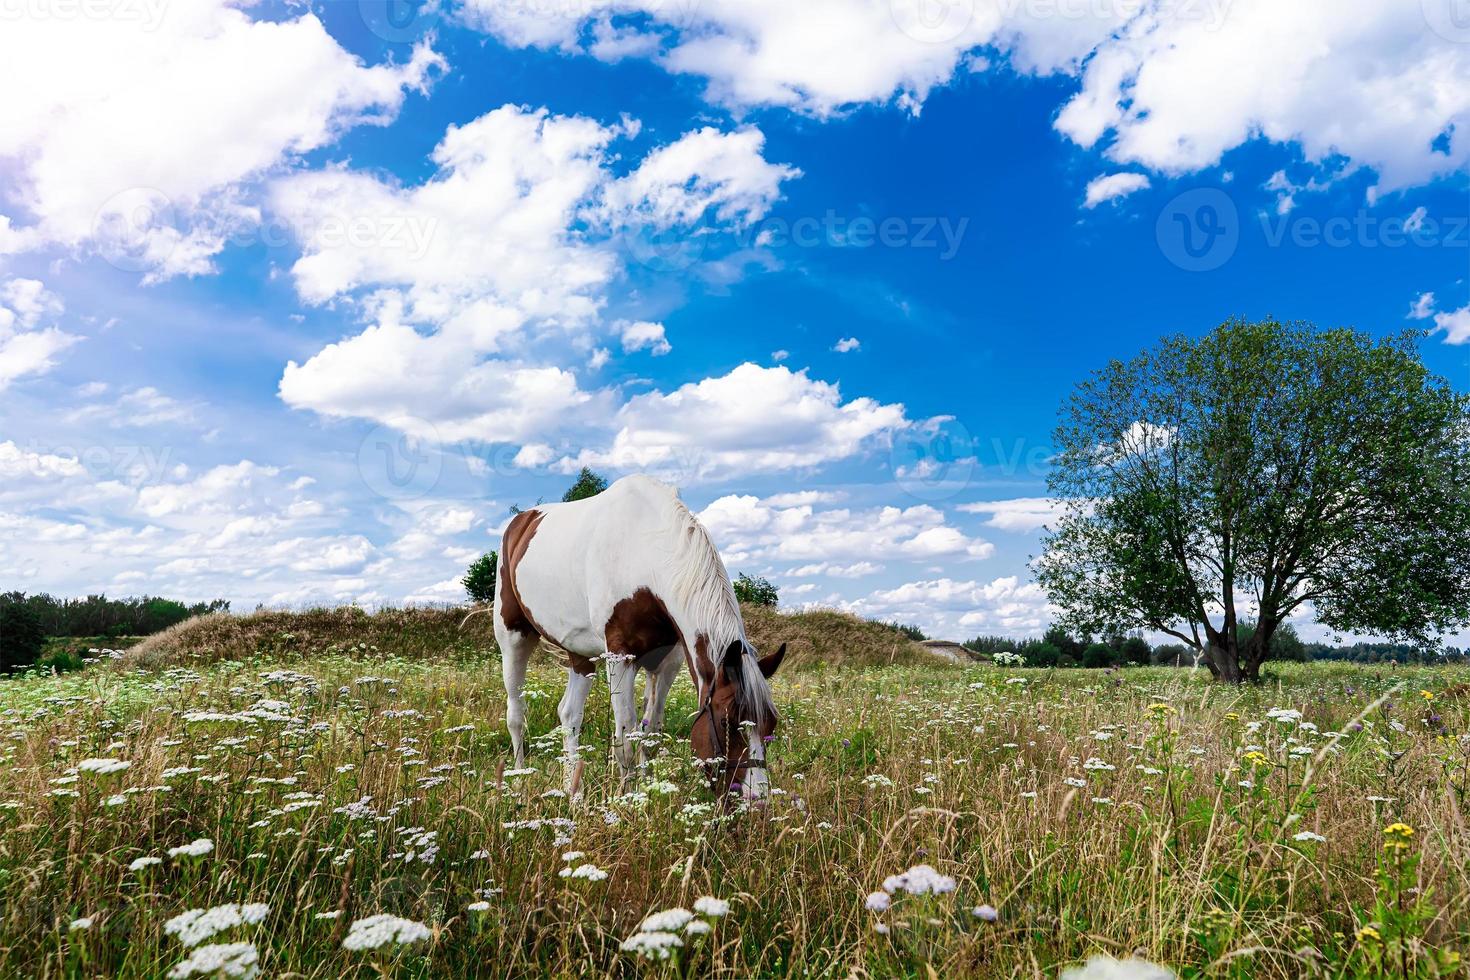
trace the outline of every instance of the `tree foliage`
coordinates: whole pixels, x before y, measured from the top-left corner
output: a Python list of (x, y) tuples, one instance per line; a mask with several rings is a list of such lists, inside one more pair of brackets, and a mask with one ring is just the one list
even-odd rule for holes
[(470, 600), (478, 604), (487, 604), (493, 601), (496, 584), (498, 553), (492, 550), (476, 559), (468, 568), (462, 582)]
[(763, 577), (753, 577), (741, 572), (732, 584), (738, 600), (743, 603), (772, 607), (777, 606), (779, 597), (777, 587)]
[[(1418, 355), (1414, 333), (1380, 341), (1348, 329), (1319, 331), (1309, 325), (1231, 320), (1198, 341), (1178, 335), (1129, 361), (1115, 361), (1080, 385), (1062, 412), (1050, 492), (1065, 502), (1065, 514), (1046, 538), (1036, 572), (1070, 628), (1095, 636), (1141, 627), (1170, 634), (1201, 654), (1213, 673), (1229, 681), (1256, 680), (1281, 622), (1292, 612), (1309, 605), (1318, 621), (1336, 630), (1375, 633), (1426, 645), (1470, 619), (1470, 400), (1427, 371)], [(1242, 637), (1239, 608), (1253, 611), (1256, 627)]]
[(608, 485), (607, 480), (587, 467), (583, 467), (574, 483), (566, 492), (562, 498), (563, 502), (570, 502), (589, 498), (597, 495), (606, 490)]

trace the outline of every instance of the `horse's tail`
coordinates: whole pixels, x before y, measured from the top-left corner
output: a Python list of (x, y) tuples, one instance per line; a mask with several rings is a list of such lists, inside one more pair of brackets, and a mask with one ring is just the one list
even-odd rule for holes
[(493, 607), (491, 603), (487, 603), (482, 606), (469, 612), (463, 619), (458, 627), (461, 631), (472, 617), (478, 615), (491, 612)]

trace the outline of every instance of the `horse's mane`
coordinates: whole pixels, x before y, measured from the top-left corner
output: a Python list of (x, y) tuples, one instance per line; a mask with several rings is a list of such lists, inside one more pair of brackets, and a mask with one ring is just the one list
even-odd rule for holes
[(727, 570), (708, 532), (681, 500), (673, 493), (674, 573), (673, 592), (684, 613), (707, 631), (714, 668), (717, 672), (724, 669), (724, 660), (732, 645), (738, 643), (740, 669), (736, 676), (736, 699), (742, 715), (759, 721), (775, 715), (775, 707), (768, 684), (757, 663), (754, 649), (746, 638), (742, 615)]

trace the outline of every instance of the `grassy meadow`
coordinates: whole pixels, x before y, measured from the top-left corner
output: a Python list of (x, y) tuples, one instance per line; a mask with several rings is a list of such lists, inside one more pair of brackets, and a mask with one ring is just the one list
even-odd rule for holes
[[(914, 648), (856, 622), (761, 619), (752, 632), (803, 638), (773, 687), (784, 719), (770, 752), (775, 799), (764, 813), (719, 810), (692, 769), (686, 738), (695, 703), (687, 678), (678, 682), (646, 781), (624, 790), (609, 776), (607, 685), (596, 687), (587, 711), (585, 798), (563, 796), (555, 715), (563, 671), (540, 654), (530, 676), (529, 771), (511, 770), (497, 658), (482, 620), (459, 632), (455, 614), (319, 614), (245, 620), (215, 617), (73, 674), (0, 679), (0, 977), (252, 975), (317, 978), (392, 976), (1047, 977), (1097, 954), (1141, 957), (1191, 977), (1454, 976), (1470, 940), (1470, 833), (1465, 814), (1470, 751), (1470, 673), (1459, 669), (1281, 665), (1261, 688), (1219, 688), (1197, 672), (1159, 668), (1039, 671), (927, 663)], [(850, 660), (817, 646), (846, 629)]]

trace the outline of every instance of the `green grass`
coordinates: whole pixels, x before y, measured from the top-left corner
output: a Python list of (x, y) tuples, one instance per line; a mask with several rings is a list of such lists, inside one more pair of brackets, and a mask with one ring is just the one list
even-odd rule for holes
[[(562, 671), (545, 657), (531, 671), (532, 774), (511, 776), (498, 663), (482, 636), (407, 655), (382, 630), (361, 648), (340, 631), (318, 648), (293, 637), (157, 670), (101, 665), (68, 675), (0, 680), (0, 976), (163, 976), (189, 952), (163, 925), (180, 912), (232, 902), (270, 904), (263, 923), (226, 930), (211, 942), (254, 942), (263, 975), (326, 978), (380, 976), (1048, 976), (1093, 954), (1141, 955), (1190, 976), (1460, 976), (1450, 957), (1470, 944), (1470, 832), (1466, 826), (1466, 670), (1281, 665), (1270, 685), (1245, 691), (1212, 686), (1198, 673), (1165, 669), (1048, 672), (908, 665), (790, 670), (773, 685), (784, 719), (771, 753), (776, 797), (768, 813), (721, 816), (691, 768), (686, 738), (695, 703), (686, 679), (673, 690), (670, 737), (641, 788), (622, 795), (609, 774), (607, 687), (599, 684), (588, 707), (586, 797), (579, 805), (564, 799), (554, 725)], [(650, 964), (619, 948), (647, 915), (709, 895), (731, 901), (731, 912), (669, 962)], [(430, 939), (369, 953), (342, 948), (350, 921), (386, 912), (429, 926)], [(885, 877), (927, 863), (957, 883), (952, 894), (897, 897), (881, 915), (863, 906)], [(603, 882), (561, 878), (564, 852), (609, 872)], [(1401, 820), (1416, 831), (1405, 849), (1384, 851), (1384, 826)], [(131, 767), (109, 775), (74, 771), (88, 757), (127, 760)], [(214, 843), (207, 856), (168, 858), (165, 850), (205, 837)], [(1301, 710), (1301, 722), (1268, 720), (1270, 708)], [(998, 909), (993, 924), (970, 913), (982, 903)], [(129, 863), (150, 855), (163, 862), (134, 872)]]

